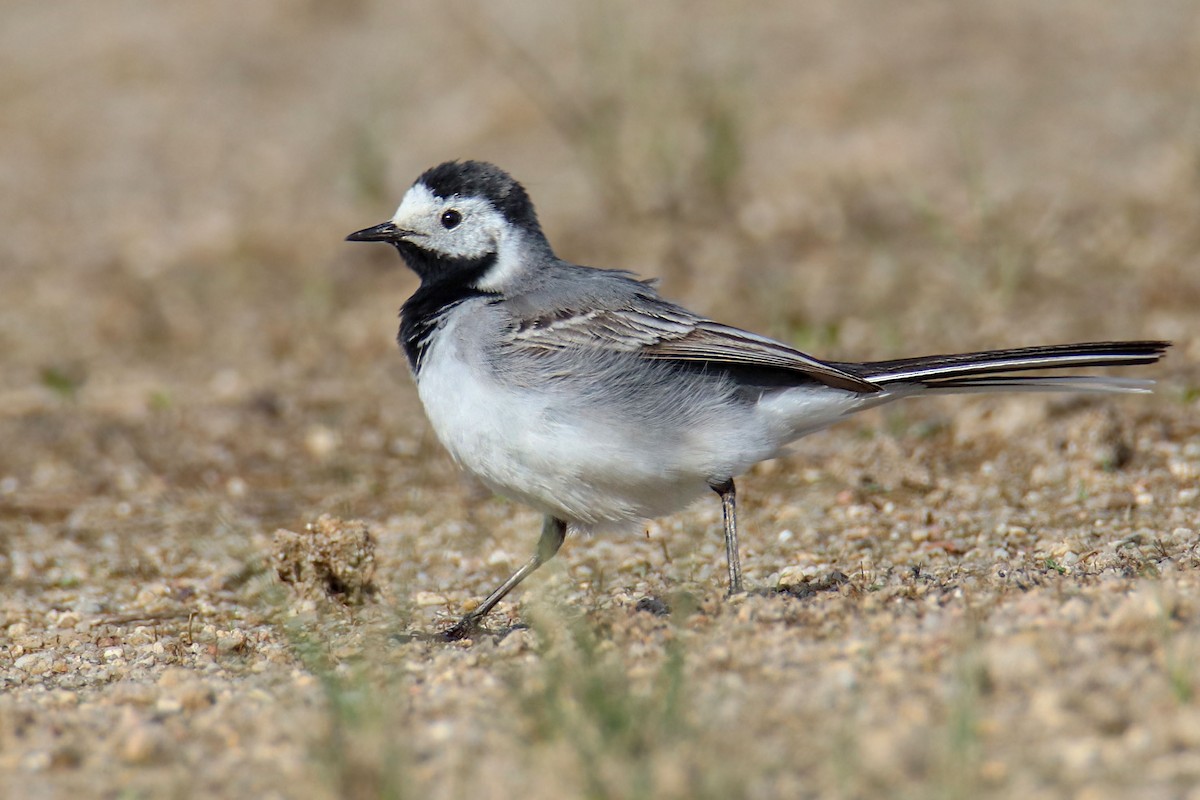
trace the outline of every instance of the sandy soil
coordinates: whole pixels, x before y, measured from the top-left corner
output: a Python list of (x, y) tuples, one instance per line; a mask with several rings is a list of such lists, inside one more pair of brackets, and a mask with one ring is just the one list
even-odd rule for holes
[[(720, 3), (606, 6), (355, 2), (148, 4), (67, 1), (10, 8), (0, 29), (0, 296), (0, 796), (29, 798), (706, 797), (1200, 798), (1200, 419), (1200, 18), (1193, 3), (765, 3), (752, 16)], [(390, 250), (343, 244), (345, 233), (383, 220), (421, 169), (453, 156), (493, 159), (525, 181), (562, 256), (662, 277), (664, 293), (700, 310), (831, 358), (864, 359), (1096, 338), (1173, 338), (1154, 396), (936, 399), (872, 413), (801, 443), (794, 457), (762, 465), (739, 483), (748, 597), (723, 599), (724, 561), (716, 498), (629, 535), (577, 540), (497, 611), (493, 634), (449, 646), (410, 635), (440, 629), (530, 554), (539, 520), (460, 475), (430, 432), (393, 339), (396, 310), (415, 284)]]

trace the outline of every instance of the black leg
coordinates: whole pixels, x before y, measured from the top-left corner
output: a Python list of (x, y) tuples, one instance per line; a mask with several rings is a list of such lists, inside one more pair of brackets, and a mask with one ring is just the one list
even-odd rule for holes
[(441, 634), (442, 638), (452, 641), (469, 637), (478, 630), (480, 621), (515, 587), (557, 553), (565, 538), (568, 523), (550, 516), (545, 516), (541, 536), (534, 556), (498, 587), (475, 609)]
[(737, 532), (736, 509), (736, 491), (734, 481), (730, 479), (720, 484), (710, 484), (710, 487), (721, 497), (729, 579), (729, 596), (744, 592), (743, 586)]

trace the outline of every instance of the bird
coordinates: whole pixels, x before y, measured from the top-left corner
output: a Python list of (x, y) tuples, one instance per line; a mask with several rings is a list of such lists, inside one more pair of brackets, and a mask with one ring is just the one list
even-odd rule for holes
[(928, 395), (1009, 391), (1148, 393), (1153, 381), (1038, 371), (1151, 364), (1163, 356), (1171, 342), (1154, 340), (1085, 342), (856, 363), (817, 359), (781, 342), (709, 319), (661, 296), (655, 283), (628, 271), (576, 265), (554, 254), (527, 190), (503, 169), (482, 160), (447, 161), (424, 171), (410, 187), (390, 220), (349, 234), (347, 241), (390, 243), (421, 282), (401, 307), (398, 337), (431, 428), (457, 463), (496, 493), (529, 506), (544, 515), (534, 555), (468, 613), (443, 632), (445, 639), (465, 639), (482, 629), (482, 620), (509, 592), (559, 551), (569, 531), (618, 531), (676, 511), (712, 491), (721, 499), (729, 595), (744, 592), (739, 553), (735, 480), (757, 463), (780, 456), (792, 442), (859, 412), (905, 398)]

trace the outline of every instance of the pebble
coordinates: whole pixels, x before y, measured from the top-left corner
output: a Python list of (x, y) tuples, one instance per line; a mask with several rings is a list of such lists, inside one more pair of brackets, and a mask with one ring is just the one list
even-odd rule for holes
[(419, 591), (413, 597), (413, 602), (419, 607), (423, 607), (446, 606), (449, 601), (445, 596), (437, 593), (425, 591)]
[(91, 616), (99, 614), (103, 611), (103, 606), (99, 601), (93, 598), (81, 598), (71, 606), (71, 610), (82, 617)]
[(335, 451), (340, 445), (340, 438), (337, 432), (327, 427), (320, 425), (311, 426), (305, 436), (304, 443), (306, 448), (311, 455), (320, 459), (327, 457)]
[(226, 654), (241, 652), (246, 645), (247, 639), (244, 633), (239, 630), (230, 631), (218, 634), (217, 639), (217, 647), (219, 653)]
[(14, 667), (25, 672), (39, 672), (48, 668), (53, 660), (54, 655), (52, 651), (44, 650), (40, 650), (20, 656), (13, 663)]
[(162, 726), (155, 723), (143, 722), (138, 724), (125, 734), (118, 748), (118, 756), (122, 762), (133, 765), (143, 765), (163, 760), (168, 751), (168, 740)]
[(183, 704), (180, 698), (176, 696), (170, 696), (164, 695), (158, 699), (155, 705), (155, 709), (158, 713), (165, 714), (175, 714), (183, 711)]
[(1197, 465), (1189, 462), (1181, 461), (1169, 461), (1168, 468), (1172, 475), (1179, 480), (1189, 481), (1193, 480), (1197, 477), (1198, 471)]
[(817, 577), (821, 572), (823, 566), (816, 564), (805, 564), (803, 565), (790, 565), (779, 571), (779, 577), (776, 585), (780, 587), (794, 586)]

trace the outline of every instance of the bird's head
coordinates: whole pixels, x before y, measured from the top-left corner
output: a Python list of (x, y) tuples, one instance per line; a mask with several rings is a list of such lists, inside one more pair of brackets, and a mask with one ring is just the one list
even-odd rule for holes
[(395, 247), (424, 283), (461, 282), (483, 291), (503, 291), (508, 284), (537, 264), (539, 257), (552, 255), (537, 219), (535, 209), (524, 188), (507, 173), (490, 163), (476, 161), (446, 162), (424, 172), (408, 190), (390, 221), (350, 234), (347, 241), (387, 242)]

